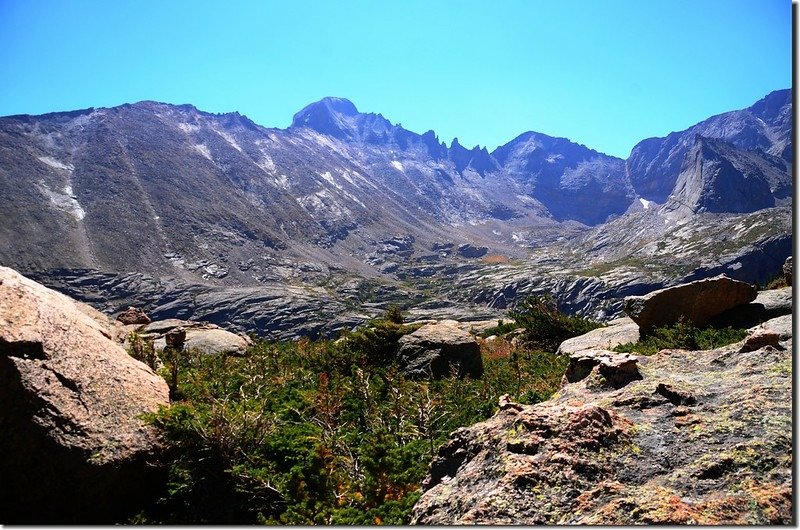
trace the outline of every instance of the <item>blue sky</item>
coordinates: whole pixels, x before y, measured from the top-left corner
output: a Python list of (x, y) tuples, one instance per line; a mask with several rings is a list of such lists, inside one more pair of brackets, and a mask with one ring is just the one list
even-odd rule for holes
[(432, 129), (447, 143), (455, 136), (466, 146), (478, 144), (493, 149), (528, 130), (566, 137), (608, 154), (625, 157), (638, 140), (680, 130), (714, 114), (749, 106), (769, 92), (791, 86), (791, 2), (787, 0), (478, 0), (385, 2), (377, 0), (304, 1), (82, 1), (0, 0), (0, 115), (26, 114), (109, 106), (149, 99), (173, 103), (190, 103), (209, 112), (239, 111), (263, 126), (287, 127), (296, 110), (327, 95), (347, 97), (363, 112), (377, 112), (417, 133)]

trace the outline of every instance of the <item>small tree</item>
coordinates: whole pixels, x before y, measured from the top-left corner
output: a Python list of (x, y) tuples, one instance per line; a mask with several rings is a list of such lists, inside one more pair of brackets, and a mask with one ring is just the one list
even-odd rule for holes
[(555, 351), (562, 342), (570, 337), (581, 335), (602, 325), (598, 323), (581, 317), (567, 315), (559, 311), (555, 302), (549, 295), (543, 295), (528, 298), (509, 314), (525, 331), (523, 338), (530, 346), (548, 351)]
[(403, 324), (404, 320), (400, 306), (394, 305), (390, 305), (386, 312), (385, 319), (392, 323), (399, 324)]

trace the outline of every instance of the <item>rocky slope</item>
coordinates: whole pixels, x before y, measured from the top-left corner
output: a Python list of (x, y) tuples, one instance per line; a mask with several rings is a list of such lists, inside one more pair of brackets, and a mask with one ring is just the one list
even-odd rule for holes
[[(299, 111), (288, 129), (267, 129), (236, 113), (214, 115), (190, 106), (151, 102), (47, 115), (0, 117), (0, 205), (7, 214), (0, 223), (0, 261), (81, 299), (101, 303), (112, 313), (133, 304), (160, 318), (196, 318), (278, 338), (292, 333), (330, 334), (398, 302), (420, 317), (459, 317), (477, 311), (487, 319), (532, 291), (553, 291), (566, 310), (611, 317), (618, 311), (621, 296), (732, 267), (750, 281), (766, 281), (789, 254), (791, 235), (791, 91), (774, 92), (750, 108), (716, 116), (682, 132), (640, 143), (625, 162), (563, 139), (529, 131), (491, 152), (441, 142), (432, 130), (418, 135), (373, 113), (362, 113), (348, 100), (328, 97)], [(759, 267), (740, 267), (745, 262), (758, 262)], [(776, 222), (764, 222), (766, 211)]]
[(790, 524), (793, 520), (792, 493), (792, 360), (791, 315), (784, 315), (753, 329), (747, 339), (734, 345), (707, 351), (664, 350), (649, 358), (590, 349), (573, 352), (561, 390), (551, 400), (527, 407), (502, 398), (498, 414), (484, 422), (456, 431), (438, 453), (422, 486), (425, 492), (413, 509), (413, 524), (592, 524), (615, 525), (648, 524)]

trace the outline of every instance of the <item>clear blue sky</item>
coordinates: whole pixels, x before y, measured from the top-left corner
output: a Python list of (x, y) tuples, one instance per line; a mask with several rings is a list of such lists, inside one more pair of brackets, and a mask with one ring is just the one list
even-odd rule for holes
[(264, 126), (287, 127), (293, 114), (308, 103), (329, 95), (347, 97), (363, 112), (377, 112), (417, 133), (432, 129), (447, 143), (455, 136), (466, 146), (480, 144), (492, 149), (528, 130), (566, 137), (609, 154), (625, 157), (638, 140), (683, 129), (714, 114), (748, 106), (771, 91), (791, 86), (791, 2), (787, 0), (430, 0), (246, 1), (0, 0), (0, 115), (33, 114), (90, 107), (104, 107), (147, 99), (173, 103), (192, 103), (200, 109), (215, 112), (239, 111)]

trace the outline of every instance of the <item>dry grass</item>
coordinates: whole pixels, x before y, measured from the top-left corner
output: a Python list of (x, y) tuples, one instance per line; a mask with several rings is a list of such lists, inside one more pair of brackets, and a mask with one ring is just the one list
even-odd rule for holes
[(484, 263), (493, 264), (506, 264), (510, 262), (510, 258), (508, 256), (497, 254), (491, 254), (483, 257), (482, 260)]

